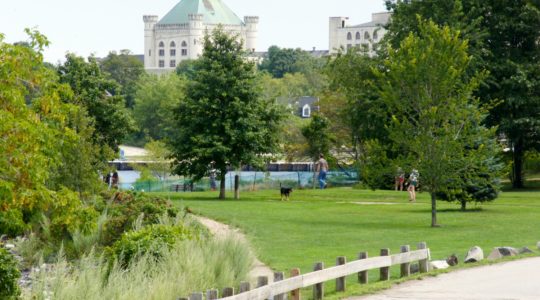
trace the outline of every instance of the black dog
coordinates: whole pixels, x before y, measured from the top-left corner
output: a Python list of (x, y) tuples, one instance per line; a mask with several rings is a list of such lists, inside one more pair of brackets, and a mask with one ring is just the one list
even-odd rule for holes
[(289, 199), (290, 194), (293, 190), (292, 188), (284, 187), (281, 186), (281, 182), (280, 184), (280, 188), (281, 198), (282, 202), (284, 199), (284, 197), (287, 202)]

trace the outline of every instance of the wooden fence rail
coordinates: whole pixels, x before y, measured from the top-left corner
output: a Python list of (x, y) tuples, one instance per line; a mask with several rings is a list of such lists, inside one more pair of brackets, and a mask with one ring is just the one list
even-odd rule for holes
[[(410, 276), (410, 263), (419, 261), (419, 272), (427, 272), (430, 255), (430, 251), (427, 247), (426, 243), (419, 243), (417, 249), (419, 250), (410, 251), (409, 245), (400, 247), (401, 253), (390, 255), (389, 249), (381, 249), (381, 256), (368, 258), (368, 252), (361, 252), (358, 257), (359, 259), (347, 263), (345, 257), (337, 257), (336, 266), (325, 269), (323, 263), (316, 263), (313, 272), (303, 274), (297, 269), (293, 269), (290, 278), (284, 279), (281, 272), (276, 274), (273, 283), (268, 284), (268, 278), (259, 276), (258, 281), (257, 288), (250, 290), (249, 283), (241, 283), (238, 295), (234, 295), (234, 288), (225, 288), (221, 299), (232, 300), (258, 300), (267, 299), (282, 300), (287, 293), (292, 292), (292, 299), (300, 299), (300, 289), (313, 286), (313, 298), (316, 300), (322, 299), (324, 295), (324, 282), (332, 280), (336, 280), (336, 289), (340, 291), (345, 291), (345, 283), (344, 278), (349, 275), (358, 274), (359, 283), (368, 283), (367, 270), (380, 269), (381, 280), (389, 280), (389, 269), (391, 266), (400, 265), (401, 277)], [(217, 290), (207, 291), (207, 300), (218, 299)], [(193, 293), (188, 300), (202, 300), (203, 293)]]

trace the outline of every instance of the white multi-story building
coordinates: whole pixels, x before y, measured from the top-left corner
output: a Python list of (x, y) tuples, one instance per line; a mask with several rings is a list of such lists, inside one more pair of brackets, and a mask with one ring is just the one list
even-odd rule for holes
[(341, 49), (346, 50), (355, 47), (365, 47), (370, 55), (374, 55), (374, 45), (381, 40), (386, 33), (385, 25), (389, 22), (391, 16), (390, 12), (372, 13), (372, 19), (370, 22), (352, 26), (348, 24), (348, 17), (330, 17), (329, 24), (329, 48), (330, 54), (336, 54)]
[(256, 48), (259, 18), (254, 16), (245, 16), (243, 22), (222, 0), (182, 0), (160, 20), (154, 15), (145, 15), (143, 19), (145, 24), (145, 43), (144, 64), (147, 71), (154, 73), (160, 73), (174, 70), (179, 62), (189, 59), (195, 59), (202, 54), (202, 42), (206, 31), (210, 32), (220, 24), (225, 31), (237, 36), (244, 41), (244, 49), (252, 51)]

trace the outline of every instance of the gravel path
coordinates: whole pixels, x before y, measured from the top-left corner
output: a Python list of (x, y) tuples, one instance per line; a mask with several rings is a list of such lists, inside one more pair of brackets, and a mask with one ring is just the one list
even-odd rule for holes
[[(217, 236), (222, 236), (233, 235), (244, 241), (249, 245), (248, 241), (244, 234), (240, 232), (240, 230), (236, 228), (232, 228), (231, 226), (200, 216), (194, 216), (198, 221), (208, 228), (211, 233)], [(255, 258), (253, 269), (249, 272), (250, 282), (255, 283), (258, 276), (267, 276), (269, 281), (269, 282), (273, 282), (274, 271), (259, 260), (253, 255)]]
[(456, 271), (421, 280), (409, 281), (377, 294), (361, 297), (348, 298), (348, 300), (401, 300), (405, 299), (462, 300), (507, 300), (514, 299), (527, 300), (540, 299), (540, 257), (526, 259)]

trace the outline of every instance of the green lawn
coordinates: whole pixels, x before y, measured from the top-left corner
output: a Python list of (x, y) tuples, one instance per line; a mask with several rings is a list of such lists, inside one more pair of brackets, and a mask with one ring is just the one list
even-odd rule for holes
[[(409, 204), (407, 192), (357, 190), (348, 188), (337, 188), (324, 190), (296, 190), (292, 193), (290, 202), (279, 201), (279, 191), (242, 192), (240, 201), (229, 199), (223, 201), (217, 200), (217, 192), (164, 194), (180, 206), (187, 206), (194, 212), (240, 228), (246, 233), (261, 260), (276, 270), (288, 272), (290, 268), (299, 267), (303, 273), (311, 271), (315, 262), (322, 261), (328, 266), (335, 264), (335, 257), (345, 255), (349, 261), (355, 259), (359, 251), (368, 251), (371, 256), (377, 256), (381, 248), (390, 248), (392, 253), (398, 252), (400, 246), (408, 244), (414, 249), (419, 241), (426, 241), (434, 259), (442, 259), (455, 252), (461, 263), (468, 249), (476, 245), (483, 247), (486, 257), (494, 246), (533, 247), (540, 238), (540, 193), (533, 190), (521, 192), (503, 192), (495, 202), (477, 207), (471, 206), (469, 212), (460, 212), (458, 204), (438, 202), (440, 228), (430, 228), (430, 205), (427, 193), (419, 194), (417, 203)], [(381, 204), (359, 205), (362, 202), (372, 202)], [(396, 275), (399, 267), (392, 271)]]

